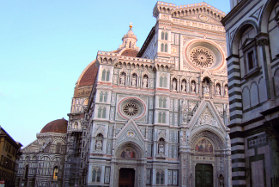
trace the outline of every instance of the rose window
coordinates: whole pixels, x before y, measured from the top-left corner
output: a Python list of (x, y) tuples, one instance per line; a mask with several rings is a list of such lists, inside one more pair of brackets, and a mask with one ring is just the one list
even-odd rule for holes
[(136, 102), (132, 101), (131, 101), (127, 103), (123, 106), (123, 111), (126, 115), (131, 116), (132, 116), (136, 115), (139, 111), (139, 106)]
[(120, 116), (126, 119), (128, 119), (132, 118), (137, 119), (141, 118), (144, 114), (146, 109), (145, 110), (145, 106), (141, 99), (137, 98), (133, 97), (135, 98), (128, 97), (121, 100), (119, 104), (118, 109)]
[(204, 68), (208, 68), (212, 66), (214, 62), (214, 54), (209, 50), (205, 48), (199, 47), (197, 47), (192, 49), (190, 55), (190, 59), (193, 64), (198, 67)]

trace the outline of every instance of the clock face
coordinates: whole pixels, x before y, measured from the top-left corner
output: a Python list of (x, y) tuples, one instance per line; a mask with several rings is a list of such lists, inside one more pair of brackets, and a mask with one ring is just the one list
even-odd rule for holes
[(196, 69), (212, 70), (221, 67), (223, 63), (223, 55), (221, 51), (221, 50), (214, 45), (210, 43), (202, 41), (197, 41), (199, 42), (193, 42), (189, 45), (186, 47), (185, 52), (186, 63), (190, 64), (190, 65)]

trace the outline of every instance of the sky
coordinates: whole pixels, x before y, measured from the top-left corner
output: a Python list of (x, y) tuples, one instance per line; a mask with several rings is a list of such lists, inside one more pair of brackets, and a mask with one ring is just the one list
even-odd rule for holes
[[(129, 28), (129, 24), (133, 23), (133, 30), (138, 39), (137, 46), (141, 47), (149, 32), (154, 25), (156, 20), (153, 16), (153, 9), (157, 0), (120, 0), (116, 1), (106, 0), (58, 0), (0, 0), (0, 95), (0, 124), (13, 139), (26, 146), (34, 141), (38, 132), (50, 121), (63, 118), (68, 119), (67, 115), (70, 111), (71, 100), (73, 96), (75, 84), (84, 68), (95, 59), (98, 51), (109, 51), (116, 50), (122, 42), (122, 38)], [(228, 14), (229, 11), (229, 0), (205, 0), (205, 2)], [(166, 2), (181, 5), (203, 2), (195, 0), (172, 0)]]

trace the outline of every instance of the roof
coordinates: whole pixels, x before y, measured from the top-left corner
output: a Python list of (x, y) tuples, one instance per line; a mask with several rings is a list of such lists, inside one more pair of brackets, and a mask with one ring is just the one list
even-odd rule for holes
[(128, 49), (124, 50), (121, 54), (123, 56), (136, 57), (138, 53), (138, 51), (134, 49)]
[(77, 84), (78, 87), (83, 86), (89, 86), (94, 84), (98, 71), (98, 68), (96, 64), (96, 60), (94, 60), (94, 61), (90, 63), (82, 73), (80, 76), (78, 81)]
[(63, 118), (62, 119), (58, 119), (50, 122), (44, 126), (40, 132), (41, 133), (47, 133), (51, 132), (58, 133), (67, 133), (67, 127), (68, 121)]

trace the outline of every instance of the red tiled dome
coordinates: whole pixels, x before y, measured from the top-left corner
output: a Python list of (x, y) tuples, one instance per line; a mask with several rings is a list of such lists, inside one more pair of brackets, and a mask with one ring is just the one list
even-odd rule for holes
[(136, 57), (138, 53), (138, 51), (133, 49), (128, 49), (124, 50), (121, 54), (123, 56)]
[(67, 133), (67, 127), (68, 121), (63, 118), (64, 119), (53, 120), (55, 121), (50, 122), (44, 126), (40, 132), (41, 133), (55, 132), (56, 133)]
[(96, 76), (98, 72), (98, 66), (97, 68), (95, 61), (96, 63), (96, 60), (94, 61), (87, 66), (87, 67), (81, 75), (79, 81), (78, 80), (78, 84), (79, 88), (81, 86), (90, 86), (94, 84), (96, 77)]

